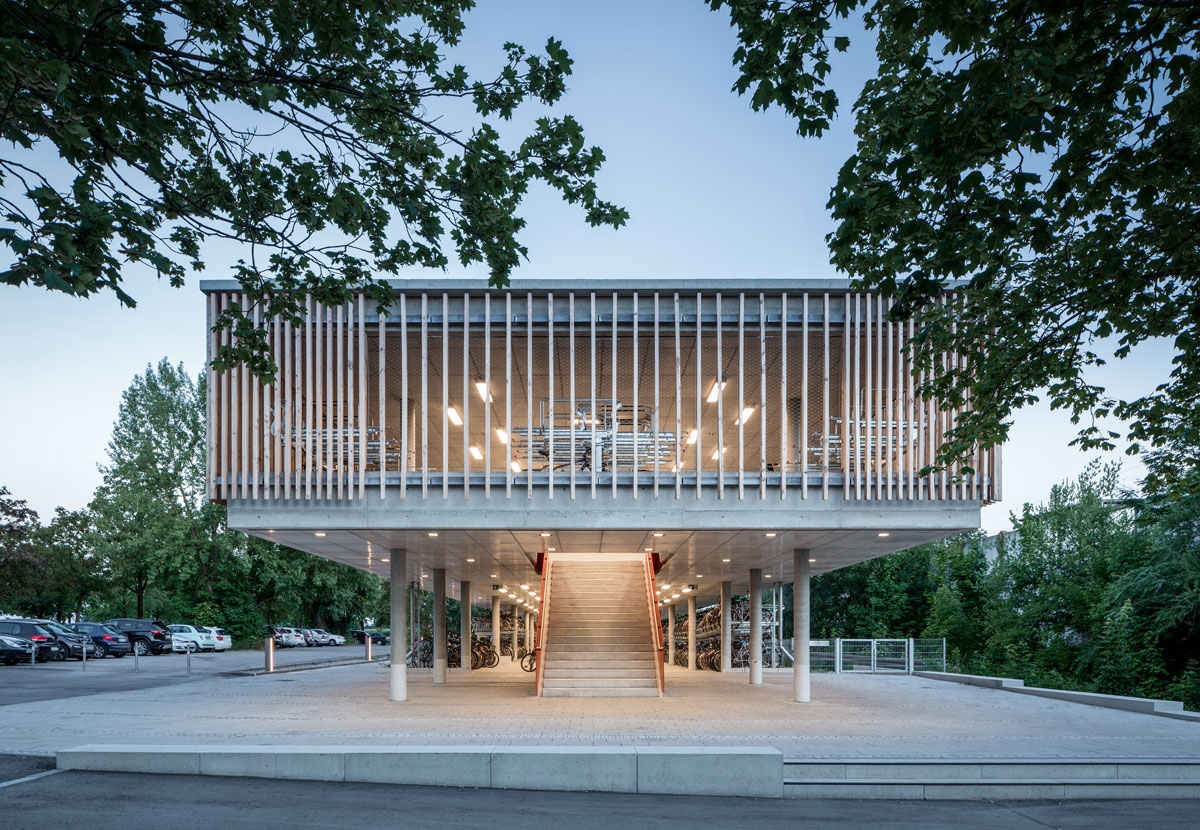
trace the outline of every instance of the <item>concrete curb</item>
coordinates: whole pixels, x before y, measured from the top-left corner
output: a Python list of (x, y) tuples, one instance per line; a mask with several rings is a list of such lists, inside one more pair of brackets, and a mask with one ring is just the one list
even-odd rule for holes
[(262, 668), (245, 669), (220, 672), (220, 676), (243, 677), (253, 677), (272, 674), (281, 674), (335, 667), (364, 664), (381, 664), (387, 662), (389, 658), (374, 658), (369, 661), (361, 657), (355, 658), (336, 658), (328, 660), (308, 662), (281, 666), (277, 666), (273, 672), (269, 672)]
[(439, 746), (381, 747), (355, 746), (236, 746), (86, 745), (57, 752), (57, 769), (363, 782), (484, 788), (767, 797), (783, 797), (783, 753), (770, 747), (539, 746)]
[(1026, 687), (1021, 679), (980, 676), (940, 672), (917, 671), (913, 675), (925, 678), (1003, 690), (1016, 693), (1083, 704), (1191, 721), (1200, 722), (1200, 713), (1184, 712), (1182, 701), (1176, 701), (1032, 687)]

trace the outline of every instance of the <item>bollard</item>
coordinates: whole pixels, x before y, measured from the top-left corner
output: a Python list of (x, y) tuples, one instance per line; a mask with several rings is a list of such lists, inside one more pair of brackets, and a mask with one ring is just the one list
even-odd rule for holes
[(186, 648), (186, 672), (189, 676), (191, 673), (191, 657), (194, 650), (191, 646)]
[(37, 647), (36, 642), (31, 641), (30, 649), (31, 657), (31, 669), (35, 667), (36, 661), (36, 657)]
[(365, 638), (366, 658), (367, 662), (370, 662), (372, 659), (372, 638), (368, 632)]
[(89, 640), (85, 640), (81, 647), (81, 661), (82, 671), (86, 671), (87, 665), (87, 654), (88, 650), (87, 641)]
[(133, 664), (134, 668), (134, 672), (139, 672), (139, 656), (138, 649), (136, 643), (135, 643), (133, 651), (133, 655), (134, 659)]
[(264, 641), (264, 655), (265, 671), (269, 673), (273, 673), (275, 669), (274, 653), (275, 647), (273, 636), (267, 636)]

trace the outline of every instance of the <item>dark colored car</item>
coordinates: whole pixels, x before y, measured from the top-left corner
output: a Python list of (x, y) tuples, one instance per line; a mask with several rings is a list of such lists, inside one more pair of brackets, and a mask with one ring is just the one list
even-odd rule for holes
[[(61, 650), (55, 659), (64, 660), (71, 658), (82, 660), (84, 656), (84, 649), (88, 647), (88, 642), (85, 636), (65, 625), (54, 621), (42, 619), (30, 619), (29, 621), (38, 624), (52, 633), (56, 638)], [(88, 657), (95, 657), (94, 647), (89, 650)]]
[(0, 661), (9, 666), (29, 661), (29, 656), (32, 645), (31, 641), (8, 635), (0, 635)]
[(44, 662), (57, 658), (61, 651), (57, 641), (56, 635), (40, 625), (23, 619), (5, 619), (0, 621), (0, 636), (7, 636), (31, 641), (37, 646), (37, 662)]
[(71, 627), (84, 636), (90, 636), (95, 646), (94, 656), (98, 659), (110, 655), (120, 658), (132, 652), (133, 647), (127, 636), (123, 634), (116, 629), (100, 623), (85, 622), (76, 624)]
[[(369, 633), (373, 644), (386, 644), (390, 642), (390, 638), (381, 632), (375, 631)], [(353, 636), (359, 644), (365, 644), (367, 632), (360, 630), (355, 630), (350, 632), (350, 636)]]
[(138, 655), (171, 653), (172, 649), (172, 636), (166, 625), (158, 620), (119, 618), (104, 621), (104, 625), (114, 628), (126, 636), (132, 644), (133, 650)]

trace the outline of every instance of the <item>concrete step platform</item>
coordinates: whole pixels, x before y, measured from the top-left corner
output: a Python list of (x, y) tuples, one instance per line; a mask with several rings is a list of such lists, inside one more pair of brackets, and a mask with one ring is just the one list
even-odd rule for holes
[(544, 672), (547, 683), (552, 678), (640, 678), (649, 677), (653, 681), (657, 679), (653, 664), (636, 666), (615, 668), (607, 666), (583, 666), (574, 668), (560, 667), (553, 668), (547, 667)]
[(549, 688), (543, 687), (543, 697), (570, 697), (574, 698), (591, 697), (649, 697), (658, 698), (657, 688), (601, 688), (597, 687), (589, 688)]
[(633, 653), (652, 653), (654, 649), (652, 644), (648, 642), (621, 644), (609, 642), (601, 643), (548, 643), (546, 651), (551, 656), (572, 652), (585, 653), (597, 652), (620, 653), (626, 654)]
[(654, 671), (655, 665), (654, 660), (646, 660), (626, 659), (618, 655), (614, 656), (597, 657), (593, 659), (583, 658), (557, 658), (551, 662), (555, 668), (551, 668), (551, 663), (547, 663), (546, 673), (557, 670), (572, 671), (631, 669)]
[(656, 678), (652, 676), (616, 677), (604, 676), (587, 676), (585, 677), (565, 677), (545, 678), (543, 685), (543, 690), (550, 688), (562, 689), (567, 688), (584, 688), (591, 687), (608, 689), (627, 688), (657, 688)]

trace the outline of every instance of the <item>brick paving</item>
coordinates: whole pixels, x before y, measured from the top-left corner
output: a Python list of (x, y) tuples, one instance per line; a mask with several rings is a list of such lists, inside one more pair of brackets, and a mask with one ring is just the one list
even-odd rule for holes
[(790, 704), (791, 673), (765, 673), (763, 687), (750, 687), (743, 672), (726, 675), (668, 667), (668, 697), (661, 699), (537, 699), (531, 677), (506, 660), (500, 667), (465, 675), (452, 671), (447, 686), (433, 687), (430, 670), (410, 670), (408, 703), (389, 703), (387, 669), (379, 665), (359, 665), (272, 676), (212, 678), (169, 687), (94, 694), (58, 700), (0, 706), (0, 752), (42, 754), (84, 744), (460, 745), (769, 745), (800, 758), (1200, 758), (1200, 724), (904, 676), (814, 674), (811, 705)]

